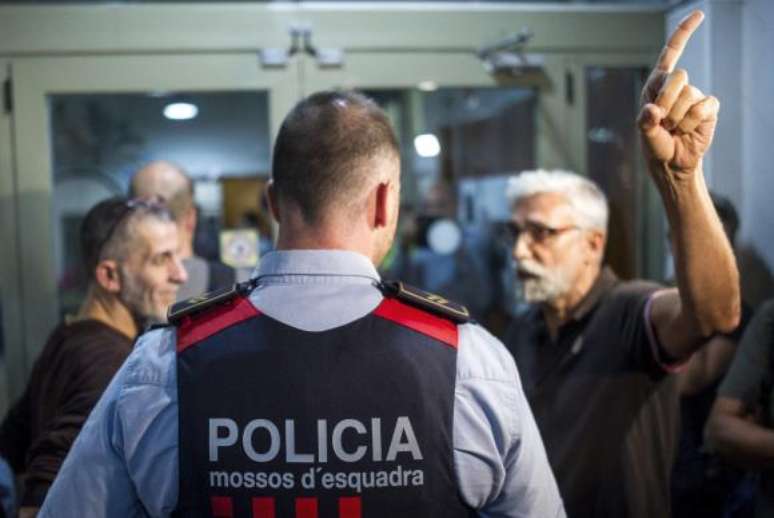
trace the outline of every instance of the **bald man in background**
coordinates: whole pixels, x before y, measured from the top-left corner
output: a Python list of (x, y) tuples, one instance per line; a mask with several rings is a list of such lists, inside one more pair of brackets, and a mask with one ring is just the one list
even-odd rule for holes
[(130, 196), (145, 198), (156, 196), (164, 199), (178, 226), (178, 232), (180, 239), (180, 254), (189, 279), (179, 290), (177, 301), (186, 300), (197, 295), (233, 285), (236, 275), (233, 269), (218, 261), (212, 261), (196, 255), (193, 249), (193, 244), (197, 222), (197, 213), (194, 201), (193, 183), (180, 166), (164, 161), (155, 161), (148, 164), (135, 173), (130, 183)]

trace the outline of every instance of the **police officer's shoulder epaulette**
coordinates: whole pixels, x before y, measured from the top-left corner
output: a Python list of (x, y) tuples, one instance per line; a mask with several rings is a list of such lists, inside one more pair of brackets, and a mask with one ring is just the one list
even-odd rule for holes
[(255, 286), (254, 280), (250, 280), (242, 283), (234, 284), (233, 286), (220, 289), (176, 303), (169, 308), (167, 320), (171, 325), (177, 325), (181, 323), (185, 317), (199, 314), (207, 310), (221, 305), (226, 302), (230, 301), (237, 297), (247, 295)]
[(405, 303), (419, 308), (449, 319), (457, 323), (465, 323), (471, 321), (472, 318), (467, 308), (460, 304), (448, 300), (442, 296), (430, 293), (399, 281), (384, 281), (380, 283), (380, 288), (385, 295), (389, 297), (393, 297)]
[(146, 333), (160, 329), (163, 329), (171, 327), (171, 323), (167, 322), (163, 322), (165, 323), (156, 323), (149, 326), (144, 332), (145, 333)]

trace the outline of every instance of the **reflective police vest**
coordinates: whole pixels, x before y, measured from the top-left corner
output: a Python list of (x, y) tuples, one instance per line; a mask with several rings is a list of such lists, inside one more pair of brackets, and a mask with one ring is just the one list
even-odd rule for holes
[(468, 319), (466, 310), (441, 298), (395, 283), (382, 285), (386, 297), (372, 313), (343, 326), (321, 332), (304, 332), (260, 313), (246, 297), (252, 287), (241, 287), (173, 308), (169, 320), (177, 325), (180, 483), (177, 516), (192, 517), (313, 518), (452, 517), (473, 515), (459, 497), (453, 461), (452, 432), (458, 325)]

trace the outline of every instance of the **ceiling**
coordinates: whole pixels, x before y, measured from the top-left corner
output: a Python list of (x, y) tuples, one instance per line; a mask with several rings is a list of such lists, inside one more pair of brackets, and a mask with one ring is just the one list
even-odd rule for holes
[[(665, 6), (677, 4), (682, 0), (454, 0), (454, 3), (495, 3), (528, 4), (581, 5), (621, 5), (634, 6), (638, 5), (657, 6), (661, 5)], [(214, 3), (214, 0), (0, 0), (0, 4), (13, 4), (22, 5), (26, 4), (47, 5), (78, 4), (142, 4), (165, 3)], [(268, 0), (259, 1), (253, 0), (228, 0), (233, 3), (295, 3), (295, 2)], [(379, 3), (389, 3), (416, 2), (416, 0), (379, 0)], [(448, 0), (424, 0), (420, 3), (450, 2)], [(327, 2), (331, 0), (304, 0), (304, 3)], [(359, 3), (366, 3), (374, 0), (347, 0)]]

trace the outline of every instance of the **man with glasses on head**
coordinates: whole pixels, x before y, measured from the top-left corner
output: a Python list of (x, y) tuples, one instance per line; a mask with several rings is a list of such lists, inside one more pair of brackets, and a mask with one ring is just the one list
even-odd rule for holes
[(673, 33), (644, 89), (639, 123), (648, 169), (662, 198), (672, 233), (678, 289), (667, 289), (643, 281), (621, 282), (602, 264), (607, 233), (608, 206), (604, 195), (594, 183), (573, 173), (536, 171), (521, 174), (512, 181), (509, 192), (512, 204), (513, 254), (526, 301), (535, 304), (514, 322), (505, 341), (516, 362), (570, 517), (669, 517), (670, 511), (669, 479), (676, 446), (678, 396), (673, 372), (714, 333), (731, 331), (738, 324), (740, 305), (737, 270), (731, 248), (712, 205), (702, 171), (702, 159), (710, 145), (717, 120), (718, 101), (688, 84), (686, 71), (673, 69), (678, 57), (703, 15), (694, 11)]
[(178, 242), (177, 229), (167, 209), (155, 202), (114, 198), (99, 203), (88, 212), (81, 227), (81, 246), (83, 263), (88, 279), (87, 296), (77, 315), (68, 318), (54, 329), (34, 366), (27, 388), (21, 398), (8, 413), (0, 428), (0, 454), (23, 479), (24, 486), (20, 501), (22, 516), (33, 516), (41, 505), (67, 453), (92, 409), (115, 373), (131, 351), (133, 339), (150, 324), (164, 321), (168, 306), (174, 303), (178, 288), (187, 278), (177, 254)]

